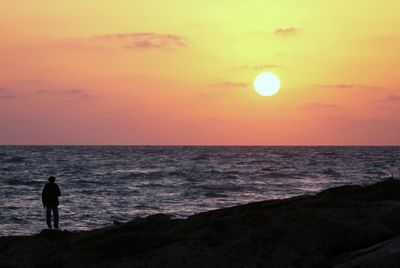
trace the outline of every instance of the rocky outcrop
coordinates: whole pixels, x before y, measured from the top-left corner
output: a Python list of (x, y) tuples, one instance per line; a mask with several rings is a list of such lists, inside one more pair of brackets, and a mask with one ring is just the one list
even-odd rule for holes
[(400, 267), (400, 235), (398, 237), (391, 239), (370, 247), (346, 254), (342, 256), (335, 262), (338, 264), (333, 267), (337, 268), (364, 267)]
[(87, 232), (44, 231), (40, 234), (29, 237), (0, 237), (0, 267), (241, 267), (399, 267), (400, 235), (400, 181), (390, 180), (368, 186), (343, 186), (326, 190), (314, 195), (300, 196), (288, 199), (258, 202), (197, 214), (185, 219), (171, 219), (166, 215), (160, 214), (134, 221)]

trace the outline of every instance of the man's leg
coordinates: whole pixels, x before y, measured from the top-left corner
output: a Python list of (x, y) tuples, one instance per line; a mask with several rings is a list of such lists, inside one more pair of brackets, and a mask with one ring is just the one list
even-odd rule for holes
[(51, 220), (51, 208), (50, 206), (46, 206), (46, 222), (49, 229), (52, 229)]
[(53, 209), (54, 222), (54, 226), (57, 230), (59, 227), (58, 225), (59, 219), (58, 206), (54, 206)]

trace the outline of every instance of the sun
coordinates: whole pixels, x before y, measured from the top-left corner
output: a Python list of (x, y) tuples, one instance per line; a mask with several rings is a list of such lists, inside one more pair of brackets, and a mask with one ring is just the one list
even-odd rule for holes
[(258, 94), (262, 95), (263, 96), (271, 96), (275, 94), (280, 90), (281, 84), (279, 78), (275, 74), (267, 72), (263, 72), (256, 77), (254, 81), (254, 87)]

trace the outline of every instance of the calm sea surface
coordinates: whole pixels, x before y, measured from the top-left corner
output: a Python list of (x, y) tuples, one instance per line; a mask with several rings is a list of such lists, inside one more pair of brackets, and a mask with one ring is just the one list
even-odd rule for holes
[(87, 230), (111, 224), (114, 220), (126, 221), (156, 213), (166, 213), (179, 218), (185, 217), (198, 212), (250, 202), (268, 199), (284, 198), (302, 194), (313, 193), (326, 188), (347, 184), (368, 184), (378, 181), (382, 177), (389, 176), (391, 169), (398, 179), (400, 162), (400, 147), (146, 147), (124, 146), (0, 146), (0, 236), (34, 234), (45, 228), (44, 211), (41, 202), (41, 191), (49, 175), (55, 175), (62, 192), (60, 199), (60, 228), (71, 230)]

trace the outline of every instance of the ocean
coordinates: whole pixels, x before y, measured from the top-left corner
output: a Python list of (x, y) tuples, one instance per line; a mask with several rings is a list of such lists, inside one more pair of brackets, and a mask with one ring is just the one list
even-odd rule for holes
[(370, 184), (390, 176), (390, 171), (394, 172), (395, 179), (399, 175), (400, 147), (248, 147), (142, 146), (0, 146), (0, 236), (35, 234), (46, 228), (44, 210), (41, 201), (41, 191), (49, 176), (55, 176), (62, 193), (60, 200), (60, 228), (70, 230), (88, 230), (109, 225), (114, 221), (129, 221), (157, 213), (165, 213), (174, 218), (184, 218), (195, 213), (256, 201), (285, 198), (305, 194), (311, 194), (330, 187), (352, 184)]

